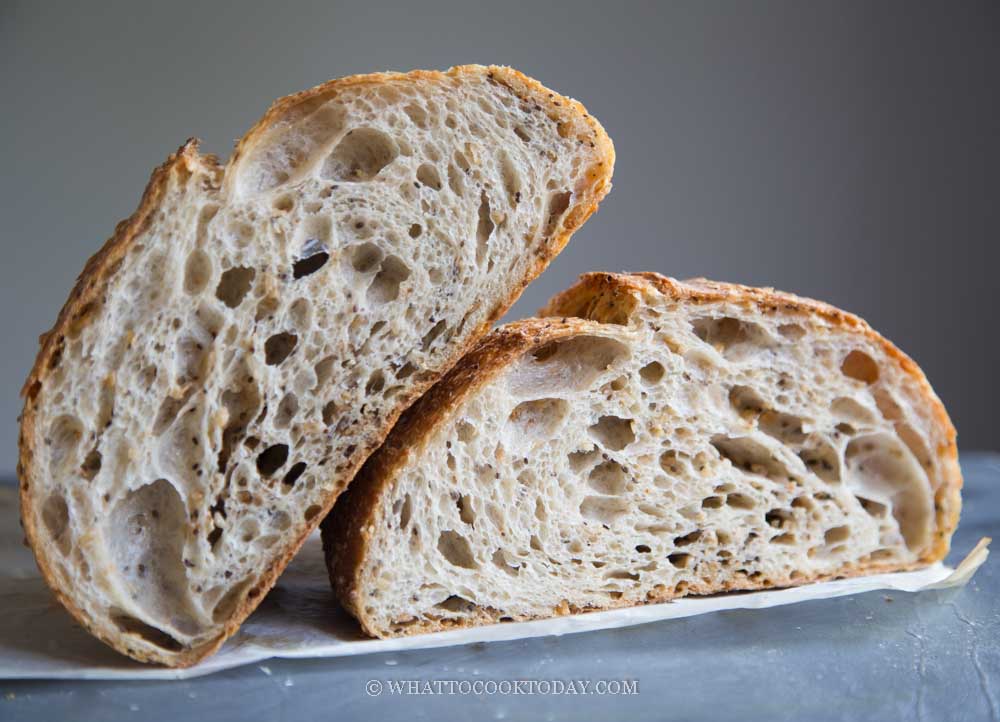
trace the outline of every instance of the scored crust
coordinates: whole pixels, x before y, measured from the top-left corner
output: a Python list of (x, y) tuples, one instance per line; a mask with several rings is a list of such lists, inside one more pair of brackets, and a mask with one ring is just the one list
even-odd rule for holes
[[(322, 526), (324, 545), (332, 585), (341, 604), (358, 619), (369, 635), (385, 635), (365, 611), (363, 572), (369, 550), (388, 512), (383, 500), (402, 470), (429, 442), (435, 429), (449, 420), (466, 398), (501, 374), (513, 360), (560, 339), (594, 332), (606, 323), (624, 324), (642, 295), (655, 293), (685, 304), (725, 302), (755, 309), (764, 314), (777, 312), (821, 316), (834, 326), (862, 334), (883, 347), (887, 355), (914, 381), (931, 409), (944, 441), (935, 451), (941, 471), (934, 498), (935, 530), (933, 541), (912, 565), (873, 560), (841, 566), (835, 573), (802, 575), (726, 584), (724, 590), (693, 582), (683, 593), (673, 588), (656, 589), (645, 598), (648, 603), (664, 602), (685, 594), (708, 594), (731, 589), (750, 590), (798, 585), (830, 579), (912, 569), (944, 558), (960, 514), (962, 477), (958, 464), (954, 427), (919, 367), (907, 356), (858, 317), (821, 302), (778, 291), (696, 279), (684, 283), (653, 273), (625, 274), (595, 273), (583, 275), (572, 287), (552, 298), (539, 312), (540, 318), (509, 323), (490, 334), (402, 416), (382, 447), (371, 456)], [(564, 603), (549, 615), (514, 615), (488, 606), (476, 606), (469, 618), (431, 620), (421, 618), (392, 632), (407, 635), (514, 619), (518, 620), (635, 605), (635, 600), (609, 600), (604, 604), (582, 607)]]
[[(339, 78), (275, 101), (262, 118), (241, 139), (228, 163), (222, 167), (215, 156), (198, 154), (198, 140), (190, 139), (153, 172), (135, 213), (119, 223), (106, 243), (87, 261), (51, 330), (39, 336), (40, 350), (20, 393), (25, 401), (20, 420), (18, 473), (22, 510), (30, 508), (39, 442), (34, 433), (39, 396), (48, 374), (59, 359), (68, 329), (90, 322), (92, 303), (101, 296), (137, 236), (143, 232), (158, 209), (172, 174), (204, 173), (215, 190), (227, 183), (229, 173), (244, 156), (266, 141), (268, 132), (276, 124), (306, 113), (349, 87), (379, 84), (396, 78), (418, 83), (485, 75), (489, 82), (501, 84), (546, 113), (567, 134), (587, 134), (600, 160), (586, 170), (587, 184), (576, 192), (569, 212), (562, 220), (561, 228), (538, 250), (527, 273), (519, 279), (508, 279), (511, 285), (505, 299), (496, 305), (462, 345), (455, 343), (440, 373), (452, 366), (518, 298), (523, 290), (565, 246), (574, 231), (585, 222), (610, 190), (615, 158), (613, 145), (600, 123), (578, 102), (558, 94), (510, 67), (465, 65), (442, 72), (421, 70), (404, 73), (379, 73)], [(276, 556), (255, 586), (227, 620), (222, 633), (206, 644), (169, 655), (134, 649), (122, 636), (99, 633), (51, 568), (43, 536), (38, 533), (33, 515), (21, 512), (25, 538), (49, 587), (71, 615), (93, 634), (122, 653), (143, 661), (185, 668), (214, 653), (257, 606), (288, 563), (336, 501), (337, 489), (332, 489), (322, 509), (281, 554)], [(349, 479), (374, 449), (378, 448), (405, 407), (436, 381), (436, 376), (415, 383), (410, 393), (400, 397), (395, 409), (368, 437), (368, 443), (359, 450), (344, 477)]]

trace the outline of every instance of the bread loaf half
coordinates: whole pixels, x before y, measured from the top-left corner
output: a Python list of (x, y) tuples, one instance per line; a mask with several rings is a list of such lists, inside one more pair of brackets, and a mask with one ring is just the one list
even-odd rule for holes
[(24, 389), (19, 468), (24, 528), (44, 576), (66, 608), (96, 636), (135, 659), (185, 666), (214, 651), (251, 611), (402, 411), (461, 356), (559, 251), (609, 190), (614, 156), (611, 141), (581, 105), (508, 68), (468, 66), (447, 71), (352, 76), (279, 100), (241, 141), (225, 167), (189, 142), (154, 173), (137, 210), (89, 262), (43, 345)]
[(403, 417), (381, 449), (372, 456), (323, 526), (331, 578), (340, 599), (371, 635), (388, 636), (664, 601), (678, 596), (796, 585), (826, 579), (919, 567), (945, 556), (959, 515), (961, 479), (952, 424), (918, 366), (861, 320), (827, 305), (780, 292), (698, 280), (684, 283), (653, 274), (626, 275), (590, 274), (549, 303), (542, 318), (509, 324), (490, 334)]

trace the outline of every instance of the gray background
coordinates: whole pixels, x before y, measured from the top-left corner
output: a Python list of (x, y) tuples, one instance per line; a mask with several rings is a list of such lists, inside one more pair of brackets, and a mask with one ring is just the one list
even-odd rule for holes
[(37, 335), (49, 327), (84, 261), (134, 208), (150, 170), (191, 134), (222, 157), (274, 98), (341, 75), (382, 69), (441, 68), (469, 62), (509, 64), (584, 102), (614, 138), (618, 156), (614, 190), (597, 214), (515, 308), (510, 317), (525, 316), (586, 270), (655, 270), (679, 277), (698, 275), (781, 288), (824, 299), (862, 315), (920, 362), (953, 415), (964, 448), (1000, 448), (991, 420), (998, 397), (991, 375), (1000, 357), (994, 288), (1000, 218), (1000, 3), (596, 3), (456, 3), (292, 2), (22, 3), (0, 2), (0, 244), (0, 449), (0, 471), (13, 469), (19, 387), (34, 357)]

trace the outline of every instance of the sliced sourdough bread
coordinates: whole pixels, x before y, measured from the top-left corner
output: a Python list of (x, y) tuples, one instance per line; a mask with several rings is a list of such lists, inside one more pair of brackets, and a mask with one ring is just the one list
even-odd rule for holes
[(61, 602), (93, 634), (134, 659), (187, 666), (215, 650), (252, 610), (401, 412), (464, 353), (560, 250), (609, 190), (615, 152), (602, 127), (579, 105), (509, 68), (468, 66), (447, 71), (352, 76), (279, 100), (241, 141), (225, 167), (189, 142), (154, 173), (138, 209), (88, 263), (42, 347), (23, 391), (19, 470), (23, 526), (40, 568)]
[(918, 567), (944, 557), (959, 516), (961, 479), (952, 424), (918, 366), (859, 318), (824, 304), (775, 291), (704, 281), (682, 283), (654, 274), (590, 274), (550, 302), (541, 318), (512, 323), (491, 333), (403, 416), (383, 446), (370, 458), (323, 526), (330, 575), (339, 599), (371, 635), (388, 636), (664, 601), (678, 596), (796, 585), (819, 580)]

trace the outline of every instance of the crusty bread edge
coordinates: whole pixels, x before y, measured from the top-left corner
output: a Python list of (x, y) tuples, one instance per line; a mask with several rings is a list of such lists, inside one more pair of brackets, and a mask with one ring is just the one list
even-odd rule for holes
[(958, 466), (954, 426), (917, 364), (858, 317), (821, 302), (777, 291), (697, 279), (690, 282), (679, 282), (654, 273), (630, 274), (592, 273), (582, 275), (576, 284), (552, 298), (539, 313), (542, 318), (513, 322), (495, 330), (403, 415), (381, 448), (371, 456), (322, 528), (324, 547), (332, 586), (338, 599), (372, 637), (398, 636), (378, 627), (366, 613), (361, 595), (363, 568), (367, 551), (385, 512), (381, 498), (407, 464), (411, 454), (420, 454), (436, 428), (452, 415), (469, 395), (489, 382), (518, 356), (558, 339), (600, 330), (602, 322), (576, 317), (594, 304), (601, 304), (599, 311), (613, 319), (621, 306), (634, 307), (636, 295), (653, 290), (689, 303), (729, 302), (755, 306), (765, 312), (787, 312), (821, 316), (833, 325), (864, 334), (884, 347), (886, 351), (920, 387), (949, 443), (937, 451), (944, 477), (935, 497), (936, 521), (935, 541), (914, 564), (899, 564), (872, 561), (845, 565), (835, 572), (727, 584), (722, 590), (694, 581), (680, 590), (676, 587), (652, 591), (642, 599), (624, 597), (599, 606), (577, 607), (566, 601), (547, 615), (508, 616), (494, 608), (478, 607), (473, 620), (416, 620), (397, 634), (409, 635), (511, 620), (521, 621), (570, 613), (595, 611), (666, 601), (688, 594), (710, 594), (731, 590), (750, 591), (799, 585), (833, 579), (916, 569), (945, 557), (960, 513), (961, 472)]
[(122, 637), (99, 634), (83, 611), (75, 605), (49, 563), (44, 537), (36, 530), (33, 515), (24, 513), (30, 504), (37, 440), (34, 435), (36, 399), (53, 361), (57, 359), (70, 325), (83, 320), (89, 303), (101, 295), (109, 279), (138, 234), (145, 229), (162, 196), (171, 171), (190, 172), (193, 165), (206, 170), (216, 183), (223, 183), (229, 169), (267, 135), (271, 127), (297, 108), (330, 99), (343, 89), (359, 85), (375, 85), (390, 79), (433, 80), (485, 73), (490, 81), (502, 84), (521, 97), (531, 97), (552, 118), (592, 137), (599, 161), (587, 170), (587, 185), (574, 189), (570, 207), (557, 233), (540, 249), (528, 271), (489, 315), (443, 363), (439, 372), (414, 386), (408, 394), (399, 397), (395, 412), (385, 415), (380, 432), (356, 452), (355, 463), (343, 476), (352, 477), (371, 453), (380, 446), (402, 412), (479, 341), (568, 242), (574, 231), (587, 220), (610, 190), (615, 158), (613, 143), (598, 121), (578, 102), (550, 90), (537, 81), (507, 67), (470, 65), (443, 71), (416, 70), (409, 73), (379, 73), (339, 78), (275, 101), (262, 118), (242, 137), (224, 170), (214, 156), (199, 156), (197, 139), (190, 139), (152, 174), (135, 214), (118, 224), (112, 237), (88, 260), (52, 329), (40, 337), (40, 350), (21, 392), (25, 402), (20, 421), (18, 473), (23, 524), (26, 541), (33, 551), (45, 581), (68, 612), (90, 632), (121, 653), (141, 661), (181, 668), (190, 666), (215, 652), (252, 612), (343, 491), (343, 486), (332, 490), (322, 510), (272, 564), (234, 612), (219, 635), (201, 646), (174, 653), (135, 649)]

